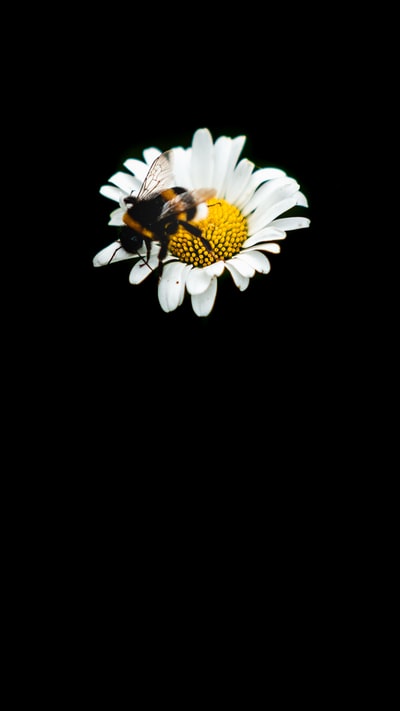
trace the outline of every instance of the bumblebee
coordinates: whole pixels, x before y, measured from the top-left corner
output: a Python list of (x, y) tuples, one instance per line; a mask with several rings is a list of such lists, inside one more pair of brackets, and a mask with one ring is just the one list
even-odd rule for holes
[[(145, 243), (147, 252), (146, 265), (149, 260), (152, 242), (157, 240), (160, 244), (159, 261), (158, 266), (161, 277), (163, 259), (167, 254), (170, 237), (175, 234), (180, 226), (201, 240), (205, 248), (211, 253), (212, 249), (208, 240), (204, 238), (199, 228), (191, 222), (198, 217), (198, 206), (217, 194), (215, 190), (210, 188), (189, 190), (179, 186), (174, 186), (175, 180), (172, 167), (172, 159), (173, 149), (159, 155), (152, 163), (137, 196), (130, 195), (124, 199), (127, 209), (122, 218), (124, 223), (120, 230), (119, 239), (120, 244), (128, 253), (136, 253)], [(114, 258), (115, 251), (110, 261)]]

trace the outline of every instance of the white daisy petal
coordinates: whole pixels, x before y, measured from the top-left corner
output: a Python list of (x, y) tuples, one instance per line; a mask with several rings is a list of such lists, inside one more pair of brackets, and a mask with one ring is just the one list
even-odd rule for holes
[(211, 183), (213, 175), (214, 153), (214, 148), (211, 134), (208, 129), (200, 129), (195, 132), (192, 143), (191, 173), (194, 188), (214, 187)]
[(119, 171), (109, 178), (109, 182), (114, 184), (128, 195), (133, 192), (138, 192), (141, 185), (141, 181), (140, 181), (132, 175), (121, 171)]
[(93, 264), (95, 267), (108, 265), (109, 263), (133, 258), (138, 255), (127, 252), (121, 245), (119, 241), (115, 241), (109, 245), (98, 252), (93, 259)]
[(282, 200), (291, 196), (298, 191), (299, 187), (298, 183), (294, 180), (285, 176), (281, 178), (277, 178), (264, 183), (258, 188), (252, 197), (243, 208), (242, 212), (246, 216), (255, 210), (260, 206), (265, 210), (272, 205)]
[(158, 148), (153, 147), (149, 148), (148, 148), (143, 151), (143, 156), (147, 164), (147, 169), (149, 168), (154, 161), (161, 153), (161, 152)]
[(278, 254), (281, 250), (281, 249), (280, 245), (272, 242), (267, 242), (269, 243), (260, 243), (255, 246), (256, 247), (251, 247), (249, 251), (253, 249), (256, 249), (273, 253)]
[(212, 264), (205, 268), (208, 270), (214, 275), (218, 277), (223, 273), (225, 266), (225, 262), (221, 260)]
[(259, 208), (248, 216), (248, 223), (249, 231), (253, 233), (268, 225), (279, 215), (294, 207), (296, 203), (296, 194), (293, 196), (285, 199), (265, 209), (260, 204)]
[(243, 249), (250, 247), (259, 243), (264, 242), (271, 240), (282, 240), (286, 238), (286, 234), (283, 230), (272, 227), (267, 227), (260, 230), (246, 239), (242, 246)]
[(124, 166), (133, 173), (133, 174), (142, 184), (148, 172), (149, 167), (146, 163), (140, 160), (136, 159), (129, 159), (124, 162)]
[(252, 172), (254, 168), (254, 163), (246, 159), (242, 159), (237, 165), (232, 174), (229, 184), (226, 185), (226, 200), (232, 204), (236, 204), (236, 202), (246, 189), (249, 183)]
[(203, 268), (193, 268), (187, 276), (186, 287), (190, 294), (199, 294), (204, 292), (209, 286), (211, 279), (216, 276), (220, 276), (225, 268), (225, 264), (222, 260)]
[(208, 316), (212, 310), (214, 305), (217, 292), (217, 277), (214, 276), (211, 281), (206, 291), (199, 294), (193, 294), (191, 297), (192, 307), (197, 316), (204, 317)]
[(310, 224), (310, 219), (305, 217), (289, 217), (283, 218), (276, 219), (271, 222), (271, 227), (277, 228), (280, 230), (285, 230), (289, 231), (303, 228), (307, 228)]
[(273, 168), (269, 167), (270, 168), (262, 168), (257, 170), (257, 172), (253, 176), (253, 185), (254, 189), (263, 182), (280, 177), (282, 177), (286, 175), (285, 171), (281, 169), (277, 168)]
[(264, 169), (258, 169), (251, 175), (249, 183), (246, 189), (241, 196), (237, 199), (236, 204), (240, 209), (246, 204), (258, 187), (267, 181), (280, 177), (284, 177), (286, 175), (283, 170), (271, 168), (266, 168)]
[(158, 296), (161, 307), (165, 312), (170, 312), (174, 310), (182, 304), (185, 292), (185, 272), (191, 268), (185, 264), (178, 261), (168, 263), (164, 266), (163, 273), (158, 285)]
[(230, 262), (242, 276), (250, 278), (254, 277), (255, 271), (253, 266), (247, 261), (241, 259), (242, 252), (231, 258)]
[(208, 287), (213, 276), (212, 274), (205, 269), (196, 267), (192, 269), (187, 277), (186, 286), (187, 289), (190, 294), (199, 294), (204, 292)]
[(138, 259), (134, 266), (132, 268), (129, 275), (129, 282), (132, 284), (138, 284), (140, 283), (157, 269), (158, 265), (158, 256), (152, 253), (147, 261), (147, 256), (143, 255), (143, 258)]
[(103, 185), (100, 189), (100, 194), (119, 203), (120, 201), (121, 196), (125, 196), (121, 191), (119, 188), (113, 186), (107, 185)]
[(305, 207), (308, 207), (308, 201), (306, 197), (303, 193), (299, 191), (298, 196), (297, 205)]
[(184, 187), (189, 190), (192, 190), (194, 187), (190, 174), (190, 167), (187, 152), (181, 147), (175, 147), (173, 155), (173, 170), (176, 180), (176, 185)]
[(108, 224), (112, 226), (121, 226), (124, 224), (122, 218), (127, 209), (118, 208), (116, 209), (110, 213), (110, 218)]
[(266, 256), (260, 252), (256, 250), (249, 250), (247, 251), (243, 251), (238, 255), (238, 259), (247, 263), (258, 272), (266, 274), (270, 271), (271, 267), (270, 263)]
[(230, 148), (230, 152), (228, 161), (226, 167), (225, 179), (223, 184), (221, 188), (221, 193), (224, 198), (226, 195), (226, 190), (229, 185), (231, 181), (231, 177), (234, 170), (237, 162), (247, 137), (242, 135), (232, 139)]
[(240, 291), (244, 291), (248, 286), (250, 282), (250, 278), (242, 275), (234, 266), (230, 259), (226, 263), (226, 268), (230, 273), (235, 284), (239, 289)]
[(221, 136), (216, 141), (214, 147), (214, 171), (212, 179), (212, 186), (217, 190), (217, 194), (222, 197), (222, 191), (225, 179), (228, 164), (230, 157), (232, 139), (225, 136)]

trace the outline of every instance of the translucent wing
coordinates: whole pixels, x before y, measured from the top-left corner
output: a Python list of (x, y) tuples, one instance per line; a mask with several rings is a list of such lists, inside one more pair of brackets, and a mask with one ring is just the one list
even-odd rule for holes
[(172, 166), (172, 157), (173, 151), (169, 150), (159, 155), (152, 163), (136, 198), (138, 200), (145, 200), (151, 198), (156, 193), (173, 186), (175, 182)]
[(160, 215), (160, 219), (164, 219), (166, 217), (184, 212), (202, 203), (204, 203), (209, 199), (215, 196), (217, 190), (210, 188), (206, 188), (202, 189), (200, 188), (178, 194), (166, 202)]

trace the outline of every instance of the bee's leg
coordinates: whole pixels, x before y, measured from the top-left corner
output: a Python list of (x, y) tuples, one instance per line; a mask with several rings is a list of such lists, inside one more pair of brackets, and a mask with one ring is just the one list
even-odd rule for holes
[(158, 263), (159, 273), (159, 278), (161, 278), (163, 270), (163, 260), (167, 254), (168, 248), (168, 240), (166, 239), (160, 239), (160, 249), (158, 257), (159, 261)]
[(186, 230), (192, 234), (197, 237), (201, 237), (202, 234), (200, 229), (186, 221), (182, 220), (178, 220), (177, 222), (184, 227), (185, 231)]
[(148, 265), (150, 257), (151, 249), (151, 241), (150, 239), (146, 239), (145, 241), (146, 247), (146, 259)]
[(213, 252), (210, 242), (206, 238), (201, 235), (200, 234), (199, 238), (203, 245), (207, 250), (209, 253)]
[(193, 225), (188, 222), (181, 220), (177, 221), (189, 232), (195, 236), (199, 238), (203, 245), (209, 252), (213, 251), (211, 246), (209, 242), (202, 234), (201, 230), (197, 227)]
[(159, 260), (163, 260), (165, 257), (167, 253), (168, 249), (168, 242), (164, 240), (164, 241), (161, 242), (161, 245), (159, 253)]
[[(178, 228), (178, 220), (171, 220), (170, 217), (168, 222), (162, 222), (162, 228), (158, 232), (158, 240), (160, 243), (160, 249), (158, 257), (159, 261), (158, 265), (159, 271), (159, 277), (160, 279), (163, 271), (163, 260), (166, 256), (168, 251), (169, 237), (177, 232)], [(182, 192), (184, 191), (182, 188)]]
[(151, 250), (151, 241), (152, 240), (147, 237), (143, 237), (143, 240), (146, 246), (146, 257), (142, 257), (144, 264), (151, 270), (149, 263), (150, 254)]
[(114, 251), (107, 264), (110, 264), (114, 258), (116, 253), (120, 250), (122, 245), (121, 245), (117, 247), (116, 248)]

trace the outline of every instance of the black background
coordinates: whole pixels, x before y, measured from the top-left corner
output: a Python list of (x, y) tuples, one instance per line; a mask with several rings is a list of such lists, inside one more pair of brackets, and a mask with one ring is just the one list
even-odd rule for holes
[[(315, 325), (321, 310), (321, 285), (326, 267), (321, 249), (323, 223), (317, 188), (319, 177), (313, 175), (313, 163), (310, 159), (305, 142), (298, 146), (297, 131), (279, 125), (279, 131), (269, 122), (274, 138), (270, 147), (266, 136), (255, 130), (250, 121), (224, 125), (213, 121), (196, 123), (187, 110), (184, 129), (180, 133), (163, 130), (144, 131), (136, 121), (122, 132), (122, 136), (114, 136), (101, 151), (101, 164), (92, 169), (92, 183), (87, 187), (91, 198), (89, 233), (77, 255), (85, 272), (86, 293), (92, 321), (107, 339), (111, 334), (125, 342), (133, 360), (140, 341), (154, 338), (155, 334), (164, 334), (169, 348), (190, 349), (192, 339), (214, 339), (214, 347), (226, 348), (226, 337), (240, 349), (254, 340), (273, 339), (287, 331), (294, 333)], [(296, 213), (309, 216), (311, 220), (310, 228), (289, 233), (285, 241), (281, 243), (281, 254), (269, 257), (273, 268), (267, 277), (254, 277), (245, 293), (239, 292), (228, 275), (219, 280), (217, 297), (213, 311), (205, 319), (195, 316), (188, 297), (175, 312), (164, 314), (157, 301), (157, 274), (135, 287), (127, 283), (132, 262), (114, 264), (111, 268), (94, 269), (91, 264), (94, 254), (116, 238), (116, 230), (108, 226), (109, 212), (116, 207), (113, 202), (99, 195), (99, 187), (107, 182), (112, 173), (123, 168), (123, 160), (131, 156), (141, 157), (141, 146), (154, 145), (164, 149), (171, 145), (189, 145), (195, 129), (207, 125), (215, 138), (222, 134), (235, 136), (243, 133), (248, 137), (241, 157), (248, 157), (260, 166), (274, 166), (283, 168), (289, 175), (297, 179), (309, 200), (309, 208), (299, 208)], [(132, 140), (130, 133), (139, 133), (141, 141)]]
[[(86, 339), (91, 334), (89, 345), (96, 344), (98, 359), (104, 353), (109, 353), (127, 377), (151, 370), (154, 379), (166, 384), (169, 378), (188, 384), (186, 369), (191, 363), (203, 369), (200, 379), (206, 387), (245, 375), (247, 362), (264, 372), (280, 373), (290, 371), (304, 361), (305, 353), (314, 361), (319, 359), (325, 346), (327, 323), (331, 317), (332, 293), (330, 289), (334, 213), (326, 200), (329, 192), (324, 173), (330, 169), (320, 158), (323, 150), (315, 133), (315, 117), (307, 105), (306, 91), (294, 101), (288, 88), (289, 109), (274, 111), (276, 104), (284, 104), (283, 98), (273, 100), (272, 106), (256, 111), (250, 106), (235, 112), (236, 121), (232, 121), (232, 109), (223, 107), (197, 110), (197, 106), (174, 97), (180, 131), (164, 122), (157, 102), (145, 101), (136, 118), (134, 99), (132, 117), (125, 107), (121, 107), (120, 120), (112, 125), (102, 115), (98, 128), (100, 140), (93, 156), (86, 155), (82, 175), (86, 177), (87, 224), (81, 224), (75, 240), (76, 248), (75, 257), (81, 270), (81, 308), (86, 317)], [(99, 194), (99, 189), (116, 170), (123, 169), (123, 160), (131, 156), (141, 157), (142, 147), (155, 145), (163, 150), (172, 145), (190, 145), (194, 130), (207, 126), (215, 138), (222, 134), (233, 136), (245, 133), (247, 140), (241, 156), (251, 158), (257, 165), (279, 167), (298, 180), (309, 201), (309, 208), (298, 208), (298, 213), (309, 217), (312, 223), (308, 229), (288, 232), (279, 255), (269, 255), (272, 267), (268, 276), (256, 275), (245, 292), (239, 292), (227, 274), (219, 280), (216, 302), (209, 317), (199, 318), (194, 314), (187, 294), (182, 306), (172, 313), (165, 314), (158, 303), (156, 274), (138, 286), (129, 285), (128, 279), (131, 263), (124, 262), (96, 269), (91, 265), (95, 253), (114, 240), (117, 231), (108, 225), (109, 213), (116, 205)]]
[[(181, 7), (132, 18), (128, 7), (116, 18), (109, 8), (96, 18), (96, 24), (74, 22), (69, 33), (53, 36), (53, 74), (47, 65), (49, 110), (40, 116), (45, 139), (36, 142), (39, 153), (46, 143), (49, 152), (36, 162), (46, 172), (39, 184), (45, 205), (53, 204), (53, 216), (43, 220), (50, 247), (43, 281), (34, 285), (43, 303), (37, 311), (45, 320), (47, 348), (42, 357), (51, 374), (55, 407), (72, 408), (74, 434), (109, 458), (116, 450), (122, 462), (127, 448), (138, 446), (145, 454), (154, 438), (160, 445), (160, 453), (177, 429), (191, 427), (196, 434), (204, 429), (203, 417), (225, 428), (226, 452), (237, 433), (270, 431), (268, 448), (278, 447), (280, 462), (292, 451), (285, 445), (294, 439), (310, 458), (317, 455), (308, 445), (316, 436), (329, 439), (327, 422), (347, 349), (343, 336), (341, 294), (346, 258), (344, 252), (348, 229), (340, 216), (343, 208), (339, 177), (347, 158), (342, 138), (346, 112), (334, 33), (326, 32), (326, 20), (315, 30), (315, 18), (304, 16), (304, 8), (279, 12), (267, 21), (257, 12), (227, 20), (224, 12), (202, 11), (190, 23)], [(253, 277), (246, 292), (238, 291), (228, 274), (218, 280), (217, 300), (209, 317), (197, 318), (188, 299), (173, 313), (164, 313), (158, 303), (156, 274), (137, 286), (129, 284), (130, 261), (94, 269), (93, 256), (115, 238), (116, 230), (107, 224), (115, 204), (98, 192), (129, 156), (140, 158), (143, 148), (154, 145), (163, 150), (175, 145), (189, 146), (195, 129), (207, 126), (213, 135), (248, 136), (242, 154), (260, 166), (280, 167), (298, 181), (310, 205), (297, 211), (311, 219), (310, 228), (288, 232), (279, 255), (270, 254), (271, 273)], [(41, 341), (28, 328), (24, 346), (26, 353)], [(203, 433), (209, 445), (218, 438), (209, 423)], [(36, 330), (38, 319), (33, 317), (30, 325)]]
[[(333, 215), (327, 199), (329, 191), (326, 175), (329, 171), (329, 160), (323, 139), (329, 140), (328, 131), (321, 126), (321, 107), (308, 96), (306, 86), (290, 85), (264, 92), (258, 97), (228, 82), (213, 72), (211, 90), (208, 80), (183, 92), (148, 86), (133, 82), (132, 95), (111, 107), (100, 102), (97, 113), (91, 117), (95, 141), (90, 133), (77, 171), (87, 216), (76, 229), (72, 239), (75, 266), (79, 264), (82, 312), (87, 318), (87, 327), (101, 354), (114, 344), (114, 354), (123, 370), (132, 374), (142, 363), (147, 368), (149, 352), (154, 360), (154, 378), (157, 371), (180, 377), (173, 364), (175, 360), (196, 359), (196, 352), (207, 353), (206, 380), (217, 366), (218, 378), (225, 378), (220, 370), (223, 360), (235, 367), (236, 353), (241, 366), (246, 368), (242, 358), (279, 369), (279, 356), (296, 358), (301, 351), (315, 345), (322, 334), (329, 304), (328, 284), (330, 273), (328, 254), (333, 232)], [(310, 228), (287, 233), (280, 255), (270, 255), (272, 270), (267, 276), (256, 275), (244, 293), (239, 292), (228, 275), (219, 280), (215, 305), (209, 317), (202, 319), (194, 314), (188, 296), (175, 312), (165, 314), (158, 304), (156, 275), (135, 287), (127, 282), (132, 262), (124, 262), (97, 269), (91, 265), (95, 253), (115, 239), (116, 230), (108, 226), (109, 213), (116, 205), (99, 194), (99, 189), (116, 170), (123, 170), (123, 161), (130, 157), (142, 158), (142, 149), (153, 144), (163, 150), (174, 145), (190, 146), (193, 133), (199, 127), (209, 127), (215, 140), (221, 134), (232, 136), (245, 134), (247, 138), (241, 157), (248, 157), (258, 165), (279, 167), (298, 180), (309, 201), (309, 209), (298, 208), (298, 212), (311, 218)]]
[[(306, 15), (304, 8), (243, 7), (238, 10), (174, 6), (144, 8), (120, 6), (93, 9), (84, 23), (79, 14), (62, 19), (43, 58), (42, 72), (47, 78), (45, 111), (39, 99), (25, 107), (26, 131), (22, 136), (25, 168), (28, 163), (41, 196), (41, 218), (30, 241), (40, 248), (25, 261), (35, 283), (28, 292), (16, 264), (14, 282), (22, 293), (24, 317), (18, 352), (30, 366), (22, 369), (30, 381), (17, 405), (22, 435), (14, 456), (29, 453), (28, 484), (24, 478), (22, 495), (27, 510), (34, 509), (33, 531), (43, 530), (44, 565), (51, 575), (60, 566), (55, 585), (69, 596), (56, 613), (73, 626), (75, 608), (80, 613), (73, 651), (79, 653), (82, 628), (88, 629), (88, 649), (96, 642), (101, 656), (108, 631), (128, 628), (120, 615), (128, 609), (128, 625), (135, 623), (148, 602), (158, 618), (186, 623), (186, 605), (178, 611), (170, 596), (183, 583), (192, 624), (199, 608), (217, 616), (223, 603), (246, 619), (248, 608), (269, 625), (276, 610), (281, 644), (283, 620), (288, 620), (287, 640), (304, 624), (298, 639), (310, 639), (310, 622), (319, 630), (339, 607), (329, 596), (336, 567), (340, 569), (342, 534), (360, 504), (348, 471), (358, 463), (350, 457), (352, 393), (341, 384), (348, 381), (349, 353), (342, 296), (348, 229), (344, 220), (340, 177), (348, 157), (340, 136), (347, 117), (340, 72), (343, 37), (331, 23), (332, 10)], [(128, 283), (129, 261), (94, 269), (92, 257), (116, 237), (108, 222), (113, 203), (98, 192), (113, 173), (148, 146), (189, 145), (195, 129), (208, 126), (213, 135), (248, 136), (242, 155), (262, 166), (280, 167), (297, 180), (309, 201), (309, 209), (298, 208), (311, 219), (310, 228), (287, 233), (279, 255), (271, 255), (271, 274), (255, 276), (242, 294), (228, 277), (220, 280), (215, 307), (207, 319), (195, 316), (188, 297), (176, 311), (165, 315), (158, 303), (156, 275), (137, 287)], [(204, 601), (195, 597), (199, 579), (204, 580)], [(33, 145), (38, 149), (39, 160), (27, 162)], [(40, 280), (35, 268), (44, 261), (46, 267)], [(136, 593), (140, 603), (130, 607)]]
[[(305, 420), (323, 436), (320, 425), (330, 404), (343, 353), (339, 308), (341, 281), (337, 243), (343, 232), (334, 209), (340, 198), (335, 178), (345, 158), (340, 141), (343, 105), (334, 47), (323, 33), (313, 33), (312, 25), (293, 11), (289, 17), (281, 16), (267, 28), (255, 14), (227, 28), (223, 17), (211, 19), (202, 12), (198, 26), (170, 33), (173, 17), (155, 18), (148, 36), (129, 32), (128, 26), (112, 32), (101, 23), (86, 44), (87, 30), (78, 38), (79, 62), (59, 65), (62, 102), (55, 110), (63, 115), (62, 132), (51, 135), (55, 151), (52, 163), (57, 170), (56, 191), (64, 184), (69, 202), (61, 201), (63, 219), (58, 221), (60, 254), (51, 272), (51, 298), (55, 307), (54, 330), (57, 354), (70, 365), (65, 374), (66, 391), (79, 415), (87, 411), (86, 427), (92, 422), (102, 442), (138, 437), (142, 448), (157, 430), (160, 441), (168, 440), (169, 407), (175, 410), (173, 421), (184, 427), (203, 406), (211, 408), (213, 420), (246, 412), (253, 427), (271, 426), (278, 438), (298, 434), (298, 423)], [(163, 150), (175, 145), (189, 146), (195, 129), (208, 126), (215, 140), (220, 134), (248, 136), (242, 154), (260, 166), (280, 167), (297, 180), (309, 201), (309, 208), (298, 208), (298, 213), (310, 217), (310, 228), (288, 232), (279, 255), (269, 255), (272, 267), (269, 275), (255, 275), (245, 292), (238, 291), (228, 274), (219, 279), (216, 303), (209, 317), (195, 316), (188, 295), (175, 312), (165, 314), (157, 301), (157, 274), (136, 287), (128, 283), (131, 261), (95, 268), (91, 262), (96, 253), (115, 239), (116, 230), (108, 225), (109, 213), (116, 205), (98, 192), (129, 156), (141, 158), (143, 148), (154, 145)]]

